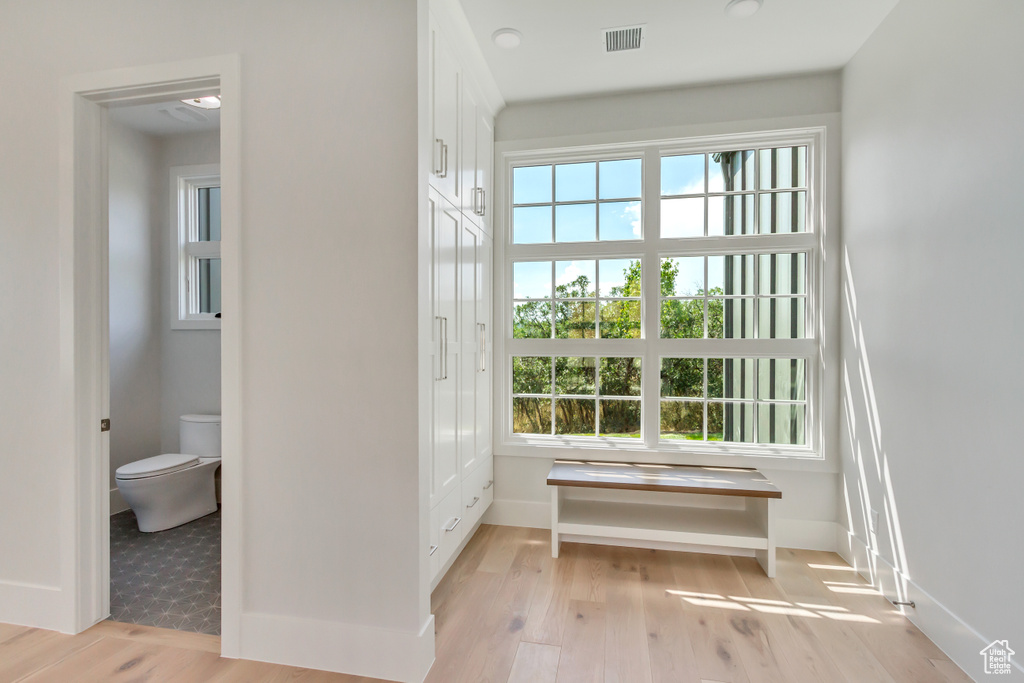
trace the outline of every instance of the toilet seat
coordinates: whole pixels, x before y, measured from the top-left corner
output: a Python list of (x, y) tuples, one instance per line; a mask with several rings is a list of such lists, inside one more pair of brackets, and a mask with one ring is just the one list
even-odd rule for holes
[(148, 478), (179, 471), (199, 464), (199, 458), (194, 455), (169, 453), (155, 456), (129, 463), (118, 468), (115, 473), (115, 479), (127, 480)]

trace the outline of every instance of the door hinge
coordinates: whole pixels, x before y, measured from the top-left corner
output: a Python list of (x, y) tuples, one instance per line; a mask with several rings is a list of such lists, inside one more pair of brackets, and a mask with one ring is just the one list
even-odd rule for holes
[(110, 431), (111, 427), (111, 422), (109, 418), (101, 419), (100, 426), (101, 432), (106, 432)]

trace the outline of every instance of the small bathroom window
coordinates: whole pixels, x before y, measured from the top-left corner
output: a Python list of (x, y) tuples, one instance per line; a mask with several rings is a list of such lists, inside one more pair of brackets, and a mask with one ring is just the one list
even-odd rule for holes
[(177, 303), (171, 326), (176, 329), (219, 329), (221, 305), (221, 200), (219, 166), (215, 165), (176, 167), (171, 169), (172, 200), (172, 224), (174, 228), (177, 290)]

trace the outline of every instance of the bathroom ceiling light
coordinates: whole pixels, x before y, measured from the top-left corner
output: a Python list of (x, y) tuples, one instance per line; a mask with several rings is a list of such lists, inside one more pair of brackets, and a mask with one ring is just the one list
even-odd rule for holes
[(494, 32), (492, 36), (493, 42), (498, 46), (504, 49), (513, 49), (517, 47), (521, 44), (522, 34), (517, 30), (510, 28), (503, 28)]
[(757, 12), (762, 7), (762, 0), (730, 0), (725, 9), (726, 14), (735, 18), (745, 18), (750, 16)]
[(185, 99), (181, 100), (183, 103), (203, 109), (219, 109), (221, 106), (221, 99), (219, 95)]

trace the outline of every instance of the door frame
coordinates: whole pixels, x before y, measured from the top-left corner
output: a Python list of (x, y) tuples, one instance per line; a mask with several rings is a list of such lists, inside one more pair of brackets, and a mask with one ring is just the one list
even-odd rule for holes
[(74, 75), (62, 79), (59, 112), (59, 212), (60, 442), (65, 464), (56, 479), (60, 494), (60, 572), (63, 601), (61, 631), (77, 633), (109, 616), (109, 434), (100, 431), (100, 420), (109, 417), (109, 293), (107, 104), (138, 104), (218, 93), (222, 95), (220, 146), (222, 189), (222, 303), (224, 314), (221, 330), (222, 438), (222, 655), (238, 657), (242, 590), (242, 400), (242, 359), (241, 164), (240, 160), (241, 74), (238, 54)]

